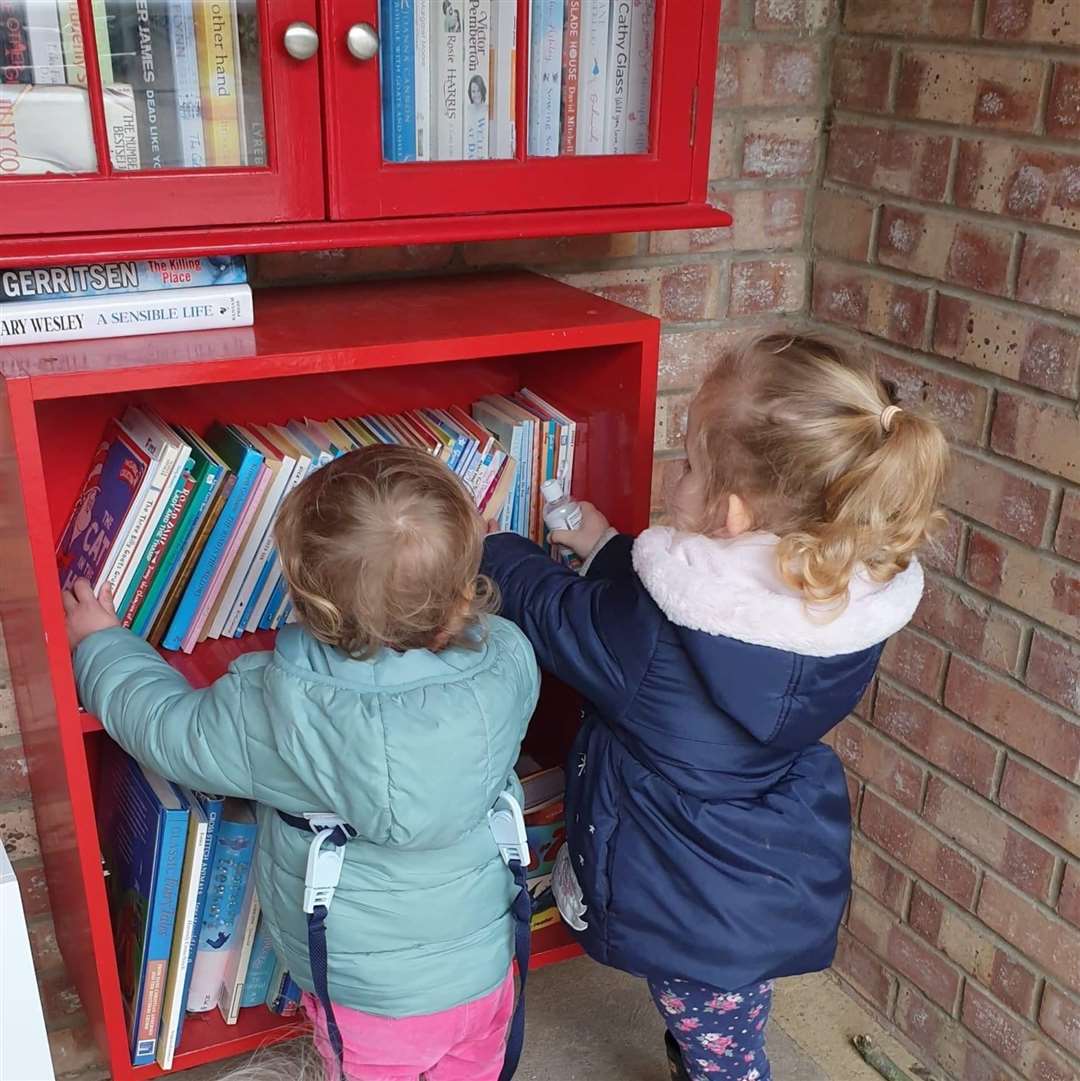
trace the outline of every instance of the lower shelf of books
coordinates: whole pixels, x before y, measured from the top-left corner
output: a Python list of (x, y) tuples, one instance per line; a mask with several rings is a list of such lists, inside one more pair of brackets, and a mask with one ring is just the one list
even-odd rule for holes
[[(296, 1017), (281, 1017), (262, 1007), (251, 1007), (241, 1010), (235, 1024), (228, 1026), (216, 1011), (200, 1015), (190, 1015), (184, 1027), (183, 1038), (174, 1060), (173, 1070), (191, 1069), (201, 1064), (244, 1053), (297, 1036), (304, 1031), (304, 1024)], [(151, 1077), (160, 1075), (165, 1072), (155, 1065), (137, 1068), (138, 1077)]]

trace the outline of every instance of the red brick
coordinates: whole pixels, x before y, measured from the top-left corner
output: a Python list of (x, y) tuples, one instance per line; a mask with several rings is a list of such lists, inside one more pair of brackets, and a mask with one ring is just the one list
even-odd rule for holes
[[(661, 272), (659, 268), (629, 268), (629, 269), (551, 272), (551, 276), (596, 295), (652, 315), (660, 316), (660, 284)], [(675, 271), (680, 268), (670, 268)]]
[(668, 500), (675, 485), (685, 472), (687, 463), (684, 455), (677, 458), (657, 460), (654, 464), (653, 473), (650, 510), (655, 514), (662, 514), (667, 510)]
[(827, 174), (830, 178), (862, 187), (930, 201), (941, 201), (945, 194), (952, 138), (928, 133), (842, 121), (835, 124), (829, 139)]
[(909, 0), (905, 3), (895, 3), (890, 0), (848, 0), (845, 11), (845, 28), (856, 31), (896, 34), (912, 34), (927, 33), (936, 36), (964, 36), (970, 31), (974, 0)]
[(1074, 481), (1080, 481), (1080, 419), (1075, 410), (1013, 394), (999, 393), (997, 400), (990, 444), (994, 450), (1045, 472)]
[(730, 108), (739, 106), (742, 100), (741, 77), (741, 66), (739, 62), (739, 50), (736, 44), (722, 43), (718, 50), (715, 80), (715, 94), (714, 103), (717, 108)]
[(948, 476), (941, 500), (956, 511), (1032, 545), (1040, 544), (1050, 506), (1051, 490), (999, 466), (995, 462), (958, 451), (953, 452)]
[(48, 1035), (53, 1065), (58, 1078), (77, 1074), (80, 1081), (96, 1081), (112, 1076), (105, 1068), (93, 1031), (86, 1025), (52, 1030)]
[(908, 808), (917, 809), (920, 801), (925, 771), (864, 725), (848, 718), (833, 730), (830, 741), (845, 767)]
[(984, 36), (988, 38), (1041, 43), (1060, 46), (1080, 45), (1080, 20), (1069, 4), (1053, 0), (988, 0), (984, 26)]
[(771, 42), (723, 44), (720, 49), (717, 76), (716, 106), (727, 108), (738, 106), (789, 106), (815, 102), (818, 94), (818, 74), (822, 62), (817, 45)]
[(835, 45), (832, 61), (831, 93), (833, 102), (837, 107), (879, 112), (887, 108), (892, 53), (892, 48), (869, 39), (843, 38)]
[(29, 805), (21, 806), (17, 805), (7, 810), (0, 810), (0, 838), (9, 857), (13, 862), (25, 859), (36, 859), (40, 853), (38, 838), (33, 812)]
[(781, 120), (753, 120), (746, 123), (744, 134), (742, 175), (749, 178), (774, 179), (805, 177), (812, 175), (816, 163), (820, 121), (812, 117), (798, 117)]
[(1037, 236), (1030, 234), (1025, 237), (1017, 289), (1018, 298), (1041, 307), (1059, 310), (1073, 315), (1080, 314), (1080, 241), (1056, 236)]
[(692, 398), (692, 393), (658, 395), (656, 401), (656, 413), (654, 433), (654, 445), (657, 451), (678, 450), (683, 448), (685, 444), (689, 405)]
[(1080, 928), (1080, 865), (1070, 863), (1066, 865), (1065, 874), (1056, 909), (1059, 915), (1074, 925)]
[(902, 116), (948, 123), (1030, 132), (1035, 130), (1045, 66), (1043, 61), (996, 54), (910, 48), (902, 51), (897, 97), (897, 113)]
[(16, 742), (8, 746), (0, 746), (0, 803), (6, 803), (27, 797), (29, 793), (29, 782), (26, 760), (20, 743)]
[(734, 221), (731, 227), (658, 232), (650, 235), (650, 252), (656, 254), (674, 254), (740, 250), (767, 250), (800, 246), (804, 235), (806, 192), (801, 189), (781, 189), (714, 190), (709, 194), (712, 205), (731, 212)]
[(944, 699), (948, 707), (977, 727), (1071, 781), (1080, 778), (1080, 726), (1042, 704), (1026, 691), (994, 675), (978, 670), (962, 658), (954, 657), (950, 664)]
[(28, 921), (27, 928), (35, 969), (38, 972), (63, 965), (53, 923), (50, 918), (46, 917)]
[(1054, 854), (1014, 829), (1000, 812), (989, 803), (935, 777), (931, 777), (923, 810), (923, 818), (1028, 894), (1041, 900), (1048, 900), (1056, 862)]
[(868, 258), (873, 214), (873, 208), (870, 203), (855, 196), (826, 189), (818, 192), (814, 215), (814, 249), (820, 253), (858, 261)]
[(1054, 544), (1055, 551), (1072, 560), (1080, 562), (1080, 493), (1071, 490), (1065, 494)]
[[(766, 30), (794, 29), (807, 30), (819, 29), (826, 24), (834, 5), (834, 0), (754, 0), (754, 25), (757, 29)], [(723, 7), (734, 10), (738, 8), (738, 4), (732, 0)]]
[(998, 799), (1002, 807), (1045, 837), (1059, 844), (1074, 856), (1080, 856), (1080, 788), (1074, 785), (1063, 785), (1010, 757), (1006, 764)]
[(1065, 995), (1052, 985), (1046, 985), (1039, 1017), (1040, 1027), (1059, 1044), (1074, 1055), (1080, 1057), (1080, 1004), (1076, 1000)]
[(720, 360), (724, 353), (738, 339), (739, 331), (694, 330), (662, 334), (660, 346), (659, 389), (664, 390), (672, 389), (685, 390), (696, 389), (708, 371)]
[(52, 1027), (80, 1013), (83, 1008), (81, 999), (65, 969), (60, 968), (40, 975), (38, 981), (41, 1000), (47, 1026)]
[(875, 727), (982, 794), (987, 796), (992, 788), (998, 752), (989, 742), (959, 723), (944, 711), (927, 706), (883, 681), (878, 692), (873, 721)]
[(961, 905), (969, 908), (973, 902), (977, 877), (976, 866), (955, 849), (944, 844), (915, 819), (887, 803), (871, 789), (866, 790), (859, 822), (863, 832), (899, 861)]
[(1080, 65), (1055, 64), (1046, 116), (1046, 130), (1049, 135), (1061, 138), (1080, 139)]
[(973, 531), (969, 544), (966, 571), (967, 580), (975, 587), (1063, 633), (1075, 636), (1080, 632), (1080, 571), (1072, 564), (1059, 563), (1032, 549), (1001, 539), (993, 538), (978, 531)]
[(15, 867), (15, 872), (19, 884), (23, 910), (27, 919), (48, 914), (50, 909), (44, 870), (39, 861)]
[(836, 971), (875, 1006), (884, 1011), (888, 1008), (896, 985), (896, 980), (876, 957), (842, 927), (839, 933), (838, 947), (833, 965)]
[(857, 820), (860, 806), (862, 786), (858, 778), (853, 774), (849, 772), (845, 772), (845, 779), (848, 791), (849, 805), (853, 821)]
[(814, 313), (825, 320), (854, 327), (903, 345), (918, 346), (924, 334), (929, 301), (928, 291), (903, 285), (871, 273), (838, 268), (826, 263), (817, 263), (814, 272)]
[(729, 315), (736, 316), (772, 312), (788, 312), (800, 310), (805, 300), (807, 268), (802, 258), (791, 257), (737, 262), (732, 264), (730, 274), (730, 298)]
[(708, 170), (709, 181), (735, 177), (739, 170), (739, 152), (741, 147), (737, 121), (730, 117), (717, 117), (713, 121)]
[(665, 268), (662, 273), (660, 287), (661, 315), (665, 320), (679, 322), (691, 322), (716, 318), (719, 292), (717, 281), (718, 268), (715, 264), (701, 263)]
[(1024, 313), (997, 308), (988, 303), (975, 302), (940, 294), (938, 302), (934, 334), (934, 351), (974, 367), (1068, 397), (1076, 397), (1080, 365), (1080, 334), (1031, 317)]
[(1080, 647), (1069, 643), (1056, 640), (1037, 630), (1032, 640), (1025, 677), (1027, 685), (1067, 709), (1080, 714)]
[(895, 915), (901, 915), (906, 901), (907, 892), (911, 879), (902, 871), (883, 857), (857, 835), (853, 838), (851, 859), (853, 879), (856, 884)]
[(941, 646), (909, 630), (903, 630), (887, 643), (881, 659), (881, 669), (931, 699), (937, 698), (946, 661), (946, 652)]
[(943, 511), (944, 522), (938, 526), (930, 541), (918, 555), (924, 566), (950, 576), (957, 573), (965, 526), (962, 520), (950, 511)]

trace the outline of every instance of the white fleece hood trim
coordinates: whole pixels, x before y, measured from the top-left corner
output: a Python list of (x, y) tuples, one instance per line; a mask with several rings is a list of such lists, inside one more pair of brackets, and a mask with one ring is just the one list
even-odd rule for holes
[(654, 601), (670, 621), (685, 628), (807, 656), (826, 657), (858, 652), (880, 643), (906, 625), (914, 613), (923, 591), (923, 572), (917, 560), (886, 584), (875, 582), (863, 571), (857, 572), (849, 585), (850, 600), (844, 611), (830, 622), (816, 621), (799, 593), (782, 582), (776, 568), (777, 536), (766, 533), (749, 533), (733, 539), (717, 539), (655, 526), (637, 537), (633, 550), (634, 569)]

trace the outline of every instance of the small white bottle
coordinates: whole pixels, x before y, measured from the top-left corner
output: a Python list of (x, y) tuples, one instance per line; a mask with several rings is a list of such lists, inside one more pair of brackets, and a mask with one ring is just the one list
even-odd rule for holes
[(562, 486), (558, 479), (553, 478), (542, 482), (541, 493), (545, 501), (544, 512), (544, 520), (548, 530), (566, 530), (571, 531), (580, 528), (582, 521), (582, 512), (579, 504), (564, 494)]

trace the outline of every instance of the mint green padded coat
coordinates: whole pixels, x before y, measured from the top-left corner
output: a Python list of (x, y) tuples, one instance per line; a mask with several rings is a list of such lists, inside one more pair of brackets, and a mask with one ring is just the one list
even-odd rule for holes
[(513, 927), (509, 909), (516, 889), (487, 827), (487, 813), (508, 786), (520, 791), (512, 770), (538, 695), (538, 673), (531, 645), (513, 624), (495, 617), (479, 650), (386, 652), (372, 661), (355, 661), (293, 626), (278, 633), (275, 651), (244, 655), (211, 687), (196, 691), (145, 642), (120, 627), (98, 632), (83, 640), (73, 658), (81, 700), (117, 741), (142, 763), (184, 786), (257, 801), (259, 829), (256, 857), (257, 891), (276, 949), (301, 987), (312, 990), (302, 900), (309, 836), (281, 822), (275, 812), (335, 811), (360, 833), (347, 847), (342, 878), (327, 919), (330, 994), (334, 1003), (383, 1016), (409, 1016), (440, 1011), (485, 995), (506, 976), (513, 954)]

